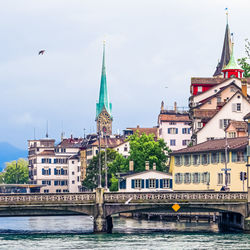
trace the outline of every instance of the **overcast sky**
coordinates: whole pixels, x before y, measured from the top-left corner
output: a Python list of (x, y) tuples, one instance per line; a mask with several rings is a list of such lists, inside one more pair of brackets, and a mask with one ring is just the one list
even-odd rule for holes
[[(229, 7), (229, 24), (235, 38), (235, 53), (237, 58), (244, 56), (244, 38), (250, 38), (249, 17), (250, 0), (211, 0), (207, 1), (195, 0), (136, 0), (99, 0), (0, 0), (0, 118), (0, 141), (6, 141), (20, 148), (27, 148), (27, 139), (33, 139), (35, 127), (37, 139), (44, 137), (46, 132), (46, 120), (49, 120), (49, 136), (59, 140), (62, 126), (67, 136), (83, 136), (84, 127), (87, 133), (95, 131), (95, 110), (98, 97), (101, 72), (102, 48), (102, 39), (106, 39), (106, 62), (108, 89), (113, 106), (113, 132), (135, 126), (150, 127), (156, 125), (162, 99), (168, 107), (176, 100), (179, 106), (187, 106), (190, 86), (190, 78), (195, 76), (206, 77), (212, 76), (221, 53), (226, 21), (224, 8)], [(38, 56), (38, 50), (45, 49), (46, 53), (42, 56)]]

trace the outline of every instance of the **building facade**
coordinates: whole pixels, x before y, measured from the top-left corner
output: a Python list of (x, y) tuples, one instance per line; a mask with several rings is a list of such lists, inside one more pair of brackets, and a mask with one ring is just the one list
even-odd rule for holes
[[(248, 141), (247, 137), (240, 137), (238, 138), (222, 139), (209, 141), (184, 149), (178, 150), (171, 153), (170, 170), (173, 174), (174, 182), (173, 187), (174, 191), (179, 191), (183, 190), (187, 191), (191, 191), (195, 190), (200, 191), (205, 190), (220, 191), (222, 187), (226, 185), (226, 175), (227, 177), (227, 185), (230, 191), (246, 191), (247, 187), (246, 180), (241, 179), (242, 172), (244, 176), (247, 171), (246, 163), (247, 161), (247, 147)], [(225, 173), (225, 169), (228, 169), (227, 176)]]
[(80, 158), (78, 157), (82, 138), (72, 138), (64, 139), (57, 145), (55, 145), (55, 140), (53, 139), (29, 140), (28, 143), (29, 176), (29, 183), (34, 184), (43, 185), (40, 192), (47, 193), (76, 192), (81, 191), (81, 169)]
[(162, 107), (160, 113), (158, 117), (159, 138), (163, 139), (164, 141), (171, 150), (176, 150), (187, 147), (190, 143), (191, 141), (191, 137), (190, 120), (188, 112), (184, 111), (181, 112), (177, 110), (177, 108), (174, 110), (164, 110), (163, 106), (165, 105), (162, 102)]

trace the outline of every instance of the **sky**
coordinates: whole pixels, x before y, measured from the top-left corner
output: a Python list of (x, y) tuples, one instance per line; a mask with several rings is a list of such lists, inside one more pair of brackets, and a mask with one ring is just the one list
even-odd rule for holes
[[(171, 108), (176, 100), (178, 107), (187, 107), (189, 94), (191, 77), (212, 77), (221, 54), (226, 22), (225, 8), (229, 8), (229, 25), (235, 41), (235, 57), (239, 58), (245, 55), (244, 47), (245, 39), (250, 38), (249, 19), (250, 0), (211, 0), (207, 1), (195, 0), (93, 0), (0, 0), (0, 118), (0, 142), (6, 142), (23, 149), (27, 148), (27, 139), (34, 139), (34, 130), (37, 139), (45, 137), (47, 120), (49, 125), (49, 136), (59, 141), (62, 130), (68, 138), (71, 134), (76, 137), (95, 132), (95, 114), (101, 75), (102, 53), (102, 41), (106, 39), (106, 65), (109, 94), (113, 107), (113, 132), (121, 131), (126, 128), (135, 126), (148, 127), (156, 126), (162, 99), (167, 108)], [(38, 56), (38, 50), (46, 49), (45, 54)]]

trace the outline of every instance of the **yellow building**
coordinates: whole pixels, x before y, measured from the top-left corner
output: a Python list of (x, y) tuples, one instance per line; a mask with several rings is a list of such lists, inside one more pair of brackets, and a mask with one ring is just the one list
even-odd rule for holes
[[(188, 190), (209, 190), (220, 191), (223, 186), (226, 186), (226, 180), (225, 167), (227, 170), (227, 187), (232, 191), (247, 191), (247, 180), (242, 180), (247, 170), (246, 164), (247, 162), (247, 153), (248, 137), (240, 137), (238, 138), (220, 139), (207, 141), (194, 146), (179, 150), (171, 153), (170, 170), (173, 175), (173, 191)], [(224, 152), (227, 144), (227, 154)], [(227, 164), (225, 163), (227, 158)]]

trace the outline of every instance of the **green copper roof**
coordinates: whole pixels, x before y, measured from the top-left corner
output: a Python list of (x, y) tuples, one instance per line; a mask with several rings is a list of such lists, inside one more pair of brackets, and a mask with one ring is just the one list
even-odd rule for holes
[(232, 69), (238, 69), (242, 70), (242, 69), (238, 64), (234, 57), (234, 46), (232, 46), (232, 52), (229, 62), (223, 70)]
[(105, 60), (105, 42), (103, 45), (103, 53), (102, 70), (101, 80), (99, 96), (99, 101), (96, 105), (96, 116), (97, 118), (102, 111), (105, 107), (106, 110), (112, 118), (112, 105), (109, 101), (109, 98), (107, 86), (106, 77)]

